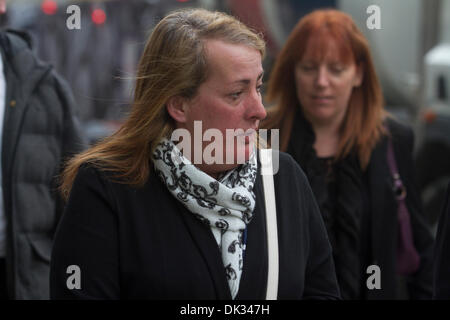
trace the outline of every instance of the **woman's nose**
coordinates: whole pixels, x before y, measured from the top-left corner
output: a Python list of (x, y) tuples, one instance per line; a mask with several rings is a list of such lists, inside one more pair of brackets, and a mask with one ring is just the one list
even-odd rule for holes
[(256, 120), (261, 120), (265, 118), (267, 114), (263, 104), (262, 99), (260, 93), (257, 93), (252, 95), (249, 99), (247, 111), (247, 117)]
[(325, 67), (320, 67), (317, 72), (316, 81), (316, 85), (320, 87), (325, 87), (329, 85), (329, 76), (328, 72)]

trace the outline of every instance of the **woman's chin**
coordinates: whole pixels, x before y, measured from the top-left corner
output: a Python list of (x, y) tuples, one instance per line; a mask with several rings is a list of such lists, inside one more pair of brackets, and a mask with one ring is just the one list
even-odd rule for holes
[(312, 110), (304, 111), (305, 116), (310, 122), (319, 124), (321, 125), (325, 125), (334, 123), (339, 115), (336, 110), (335, 108), (327, 107), (317, 107)]

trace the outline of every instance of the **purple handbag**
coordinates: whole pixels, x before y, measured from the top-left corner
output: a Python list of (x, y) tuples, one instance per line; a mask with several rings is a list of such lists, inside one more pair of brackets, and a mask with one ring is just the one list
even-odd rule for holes
[(407, 193), (397, 169), (397, 168), (392, 141), (389, 137), (387, 156), (387, 160), (391, 175), (394, 181), (394, 190), (398, 205), (398, 236), (397, 259), (397, 273), (401, 275), (410, 275), (416, 272), (420, 265), (420, 257), (414, 245), (411, 223), (410, 218), (410, 214), (407, 208), (405, 200)]

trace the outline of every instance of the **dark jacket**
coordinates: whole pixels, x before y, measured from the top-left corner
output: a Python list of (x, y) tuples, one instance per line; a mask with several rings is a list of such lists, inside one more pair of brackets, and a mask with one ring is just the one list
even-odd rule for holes
[(0, 43), (6, 82), (6, 95), (4, 123), (2, 137), (2, 178), (5, 215), (7, 220), (7, 234), (6, 265), (9, 297), (20, 299), (49, 299), (49, 265), (53, 236), (62, 211), (61, 203), (57, 198), (55, 178), (60, 169), (61, 160), (68, 156), (73, 152), (80, 150), (82, 145), (79, 138), (78, 123), (73, 113), (74, 102), (68, 86), (55, 72), (51, 66), (40, 61), (35, 57), (23, 34), (9, 31), (0, 33)]
[[(362, 279), (361, 284), (361, 299), (398, 299), (402, 298), (421, 299), (431, 299), (432, 279), (432, 257), (433, 239), (430, 231), (423, 218), (420, 197), (414, 179), (412, 156), (414, 141), (413, 133), (411, 129), (389, 118), (387, 123), (394, 147), (394, 152), (399, 173), (407, 191), (406, 204), (411, 216), (411, 220), (414, 242), (421, 259), (420, 267), (416, 273), (406, 278), (397, 276), (396, 271), (397, 239), (398, 235), (397, 204), (393, 189), (393, 180), (390, 173), (387, 161), (388, 136), (384, 136), (373, 150), (367, 170), (361, 173), (361, 194), (352, 190), (349, 200), (357, 194), (361, 196), (362, 216), (359, 221), (361, 229), (359, 238), (361, 254), (360, 259), (361, 263), (360, 270)], [(376, 265), (380, 267), (381, 277), (381, 289), (367, 289), (366, 281), (373, 273), (366, 273), (367, 267), (371, 265)], [(306, 169), (305, 164), (300, 161), (302, 150), (307, 150), (302, 148), (292, 153), (294, 158)], [(310, 181), (316, 195), (316, 188), (324, 188), (319, 185), (315, 185)], [(301, 137), (290, 137), (297, 140), (297, 144), (301, 141)], [(340, 255), (347, 254), (344, 249)], [(345, 168), (341, 164), (338, 168)], [(340, 188), (347, 188), (345, 184)], [(338, 267), (338, 259), (336, 258), (336, 264)]]
[[(145, 187), (137, 189), (123, 184), (111, 182), (102, 172), (91, 167), (82, 166), (75, 180), (65, 212), (56, 235), (51, 268), (51, 297), (58, 299), (119, 299), (232, 299), (218, 246), (209, 227), (202, 223), (169, 193), (165, 185), (152, 172)], [(291, 157), (280, 153), (280, 168), (274, 179), (276, 193), (280, 263), (278, 299), (338, 299), (339, 295), (331, 253), (331, 249), (321, 217), (304, 174)], [(267, 254), (264, 199), (261, 176), (258, 172), (254, 190), (257, 199), (253, 218), (248, 227), (248, 237), (240, 288), (236, 299), (264, 299), (267, 279)], [(68, 290), (67, 281), (72, 274), (66, 270), (71, 265), (79, 266), (81, 273), (81, 289)]]
[[(396, 249), (398, 224), (397, 215), (397, 202), (392, 188), (393, 184), (386, 158), (388, 138), (384, 137), (376, 147), (372, 153), (367, 173), (371, 212), (370, 216), (372, 253), (371, 263), (379, 265), (381, 270), (381, 290), (369, 290), (368, 299), (394, 299), (399, 298), (400, 294), (397, 284), (400, 280), (396, 273)], [(434, 244), (430, 229), (424, 218), (420, 195), (416, 184), (412, 157), (414, 144), (414, 136), (411, 129), (393, 120), (389, 120), (387, 124), (391, 134), (397, 166), (402, 180), (407, 189), (406, 204), (410, 215), (413, 234), (414, 244), (420, 256), (421, 261), (418, 271), (405, 279), (410, 299), (431, 299), (432, 289), (432, 253)]]
[(450, 183), (447, 188), (447, 191), (443, 205), (437, 232), (434, 254), (434, 268), (433, 291), (433, 299), (441, 299), (450, 300)]

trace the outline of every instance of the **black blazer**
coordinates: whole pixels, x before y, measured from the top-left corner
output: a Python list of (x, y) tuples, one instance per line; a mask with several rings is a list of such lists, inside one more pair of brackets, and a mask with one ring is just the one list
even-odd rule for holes
[[(368, 264), (375, 264), (381, 267), (381, 290), (368, 290), (368, 299), (395, 299), (400, 297), (398, 282), (399, 278), (396, 272), (396, 260), (398, 228), (397, 211), (398, 206), (392, 187), (393, 183), (386, 158), (388, 143), (388, 137), (384, 137), (378, 144), (372, 153), (367, 173), (371, 213), (370, 212), (371, 238), (371, 260)], [(432, 287), (432, 263), (433, 239), (430, 229), (423, 216), (420, 195), (416, 184), (412, 157), (414, 144), (414, 136), (411, 129), (393, 120), (388, 120), (387, 123), (393, 144), (396, 161), (400, 176), (407, 190), (406, 204), (410, 214), (414, 243), (421, 259), (420, 268), (416, 273), (406, 279), (409, 298), (414, 299), (431, 299)]]
[[(91, 167), (82, 166), (76, 177), (66, 209), (56, 234), (52, 256), (50, 281), (52, 298), (61, 299), (231, 299), (221, 255), (210, 228), (203, 224), (175, 199), (152, 172), (145, 187), (135, 188), (123, 184), (111, 182), (105, 173)], [(339, 294), (330, 247), (322, 219), (305, 176), (299, 167), (290, 156), (280, 153), (280, 168), (274, 179), (276, 193), (280, 263), (278, 299), (316, 298), (321, 299), (339, 299)], [(247, 247), (239, 292), (236, 299), (265, 299), (267, 268), (267, 254), (264, 199), (261, 177), (259, 173), (254, 188), (257, 200), (253, 218), (248, 227)], [(68, 290), (66, 283), (69, 276), (66, 269), (71, 265), (78, 265), (81, 271), (81, 289)]]
[(442, 211), (438, 227), (437, 235), (434, 254), (434, 260), (433, 299), (441, 299), (450, 300), (450, 184), (448, 185), (444, 205), (443, 203)]

